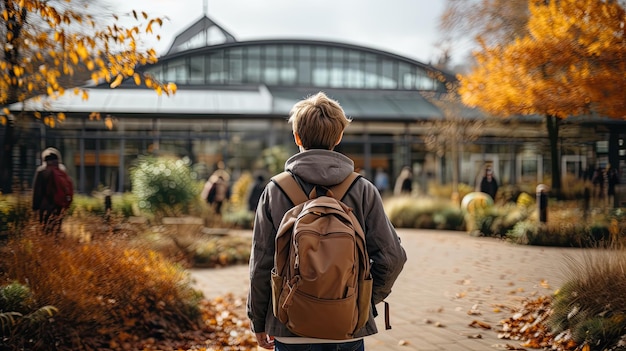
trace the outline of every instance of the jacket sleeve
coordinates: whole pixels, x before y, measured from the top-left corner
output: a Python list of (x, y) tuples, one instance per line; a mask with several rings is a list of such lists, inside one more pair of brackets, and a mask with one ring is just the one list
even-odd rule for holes
[(269, 197), (267, 187), (261, 195), (254, 222), (251, 256), (249, 261), (250, 275), (250, 286), (247, 304), (247, 314), (251, 322), (252, 331), (256, 333), (265, 331), (265, 323), (271, 302), (271, 271), (273, 267), (274, 255), (274, 240), (276, 233), (271, 216)]
[(366, 186), (363, 193), (363, 202), (366, 242), (369, 256), (372, 263), (371, 269), (373, 280), (373, 294), (372, 298), (375, 305), (381, 302), (391, 293), (394, 284), (402, 270), (407, 259), (405, 251), (401, 244), (401, 241), (395, 229), (391, 223), (384, 210), (382, 200), (379, 194), (373, 186)]

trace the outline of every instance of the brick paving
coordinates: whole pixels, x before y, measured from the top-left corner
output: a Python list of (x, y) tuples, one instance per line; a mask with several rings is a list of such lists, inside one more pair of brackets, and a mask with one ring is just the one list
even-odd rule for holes
[[(390, 304), (392, 330), (384, 330), (384, 321), (381, 314), (377, 319), (379, 333), (366, 339), (366, 350), (446, 351), (505, 349), (505, 344), (520, 346), (516, 341), (498, 339), (499, 322), (511, 316), (507, 307), (518, 307), (524, 298), (551, 294), (567, 277), (566, 261), (568, 257), (580, 261), (589, 250), (515, 245), (499, 239), (491, 238), (471, 237), (465, 232), (414, 230), (398, 229), (409, 260), (387, 300)], [(191, 271), (197, 288), (203, 291), (208, 298), (230, 293), (245, 298), (247, 292), (248, 266), (235, 266), (218, 269), (199, 269)], [(491, 325), (492, 329), (475, 328), (469, 325), (475, 320)], [(377, 308), (382, 315), (384, 308), (381, 303)]]

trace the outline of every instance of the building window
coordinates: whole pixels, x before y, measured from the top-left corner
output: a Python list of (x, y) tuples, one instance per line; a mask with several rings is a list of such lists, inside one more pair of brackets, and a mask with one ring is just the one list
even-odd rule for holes
[(317, 47), (314, 51), (314, 56), (312, 78), (312, 82), (314, 86), (323, 87), (327, 87), (329, 84), (329, 73), (328, 56), (327, 49), (323, 47)]
[(354, 50), (349, 50), (347, 57), (347, 63), (345, 71), (345, 81), (346, 87), (351, 88), (363, 88), (364, 86), (365, 75), (363, 71), (362, 59), (362, 55), (358, 52)]
[(381, 83), (380, 87), (384, 89), (397, 89), (397, 73), (395, 69), (395, 62), (387, 59), (382, 60), (382, 76)]
[(295, 85), (297, 82), (297, 62), (294, 58), (295, 52), (294, 46), (290, 45), (286, 45), (282, 47), (281, 54), (279, 59), (279, 63), (280, 71), (279, 73), (280, 83), (284, 85)]
[(419, 90), (434, 90), (435, 86), (433, 79), (425, 75), (421, 74), (417, 76), (417, 79), (415, 88)]
[(188, 81), (188, 68), (184, 59), (183, 58), (168, 62), (166, 67), (167, 67), (164, 75), (165, 80), (174, 82), (178, 84), (186, 84)]
[(209, 63), (208, 77), (207, 82), (210, 84), (221, 84), (225, 82), (226, 74), (226, 68), (224, 64), (224, 52), (220, 51), (213, 54), (208, 57)]
[(204, 84), (205, 76), (205, 56), (195, 56), (190, 58), (190, 75), (189, 84)]
[(248, 83), (261, 83), (261, 62), (260, 47), (255, 46), (247, 48), (244, 52), (246, 58), (246, 62), (244, 66), (244, 81)]
[(297, 66), (297, 84), (304, 86), (310, 86), (312, 79), (311, 51), (311, 49), (309, 46), (299, 46), (297, 52), (296, 58)]
[(344, 79), (344, 59), (343, 50), (338, 48), (334, 48), (330, 50), (329, 67), (330, 65), (329, 80), (329, 86), (335, 88), (340, 88), (345, 86)]
[(375, 56), (369, 54), (365, 56), (365, 88), (379, 88), (378, 76), (379, 78), (378, 67), (378, 62)]
[(164, 81), (165, 80), (164, 77), (163, 67), (162, 66), (158, 66), (148, 69), (146, 72), (154, 78), (160, 81)]

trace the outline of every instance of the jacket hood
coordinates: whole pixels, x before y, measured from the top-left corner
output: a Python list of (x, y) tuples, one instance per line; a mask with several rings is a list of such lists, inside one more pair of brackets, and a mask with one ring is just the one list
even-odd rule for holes
[(329, 186), (337, 184), (343, 181), (350, 173), (354, 171), (354, 164), (352, 160), (346, 156), (336, 151), (315, 149), (300, 152), (294, 155), (286, 161), (285, 170), (291, 171), (307, 183), (325, 186)]
[(58, 149), (51, 147), (47, 147), (41, 154), (41, 158), (42, 164), (45, 164), (45, 160), (46, 156), (53, 154), (55, 154), (56, 155), (58, 159), (58, 163), (62, 163), (62, 160), (60, 151)]

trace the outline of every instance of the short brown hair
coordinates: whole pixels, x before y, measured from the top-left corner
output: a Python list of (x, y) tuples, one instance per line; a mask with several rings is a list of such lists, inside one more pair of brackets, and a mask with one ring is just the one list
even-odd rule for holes
[(346, 115), (338, 102), (327, 97), (326, 93), (320, 92), (315, 95), (309, 97), (296, 103), (290, 113), (289, 121), (292, 125), (293, 132), (297, 134), (300, 138), (304, 149), (333, 149), (345, 129), (351, 120)]

